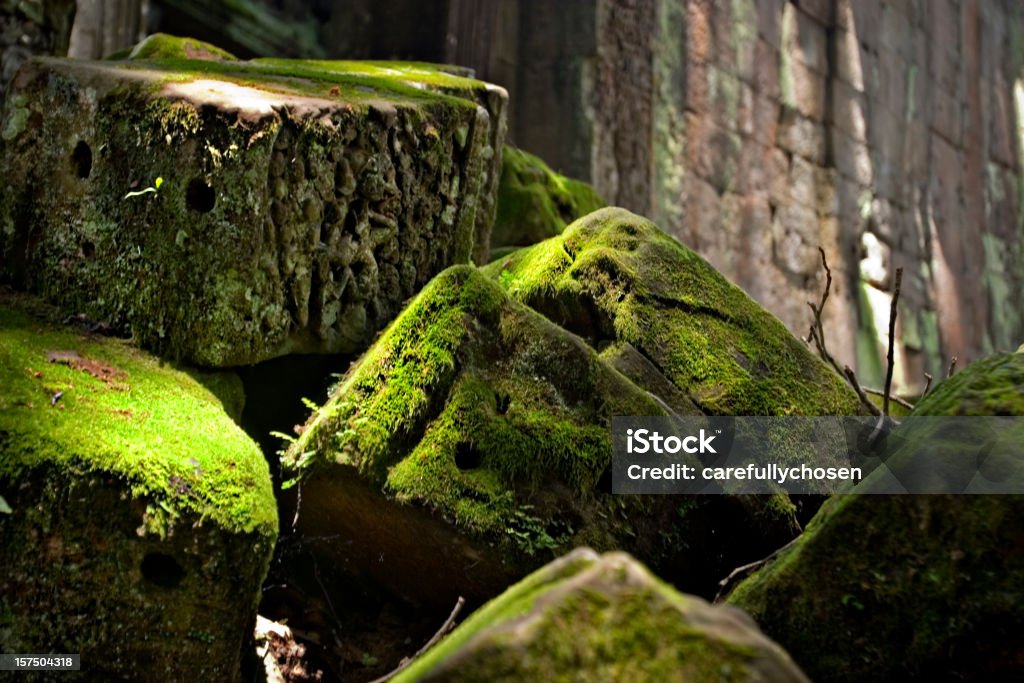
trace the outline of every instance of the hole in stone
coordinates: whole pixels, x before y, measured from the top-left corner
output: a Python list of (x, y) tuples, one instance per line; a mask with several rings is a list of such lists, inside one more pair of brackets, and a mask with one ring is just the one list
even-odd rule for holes
[(92, 259), (95, 254), (95, 245), (89, 241), (85, 241), (81, 244), (81, 248), (83, 256), (88, 259)]
[(174, 558), (164, 553), (153, 552), (145, 555), (141, 564), (141, 571), (144, 578), (154, 584), (166, 588), (173, 588), (179, 585), (185, 576), (184, 570)]
[(455, 459), (455, 463), (459, 470), (472, 470), (480, 467), (482, 460), (482, 453), (470, 444), (466, 443), (460, 443), (456, 448)]
[(83, 141), (79, 141), (72, 152), (71, 159), (72, 168), (78, 177), (82, 179), (87, 179), (91, 173), (92, 159), (92, 154), (91, 149), (87, 143)]
[(216, 199), (214, 190), (206, 183), (202, 180), (197, 178), (192, 180), (189, 184), (186, 191), (186, 204), (189, 209), (202, 213), (210, 212), (214, 208)]

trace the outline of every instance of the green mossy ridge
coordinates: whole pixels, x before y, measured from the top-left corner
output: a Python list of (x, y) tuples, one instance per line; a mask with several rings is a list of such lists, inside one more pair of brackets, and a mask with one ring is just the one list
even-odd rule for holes
[(228, 61), (238, 61), (237, 57), (227, 51), (208, 43), (191, 38), (174, 36), (162, 33), (156, 33), (145, 38), (123, 55), (119, 54), (111, 55), (110, 59), (124, 58), (134, 60), (152, 60), (174, 58)]
[(193, 39), (158, 33), (146, 38), (129, 51), (117, 53), (107, 60), (129, 69), (151, 69), (167, 73), (165, 81), (183, 82), (203, 76), (215, 76), (238, 85), (325, 98), (369, 102), (382, 97), (417, 102), (451, 98), (461, 101), (462, 106), (474, 106), (466, 98), (476, 98), (493, 87), (484, 82), (453, 73), (453, 67), (420, 62), (320, 60), (261, 58), (243, 61), (214, 45)]
[(973, 363), (936, 386), (915, 405), (912, 415), (981, 416), (988, 415), (1007, 415), (1024, 416), (1024, 353), (1019, 352), (997, 355)]
[[(156, 359), (117, 340), (89, 337), (30, 315), (10, 297), (0, 298), (0, 433), (4, 441), (0, 453), (0, 478), (12, 485), (44, 466), (109, 473), (124, 480), (134, 496), (153, 501), (155, 532), (177, 519), (202, 520), (236, 532), (256, 532), (271, 539), (277, 535), (277, 513), (267, 464), (257, 446), (229, 419), (217, 397), (182, 371), (163, 365)], [(47, 361), (50, 352), (71, 352), (118, 372), (107, 382), (64, 363)], [(57, 392), (64, 392), (56, 403), (53, 398)]]
[(532, 679), (550, 681), (601, 680), (659, 681), (692, 681), (805, 680), (786, 655), (736, 614), (675, 591), (627, 555), (616, 553), (599, 557), (587, 549), (579, 549), (543, 567), (475, 612), (449, 636), (395, 678), (398, 683), (425, 680), (487, 681)]
[(540, 158), (519, 149), (506, 145), (503, 152), (496, 216), (491, 238), (492, 248), (530, 245), (560, 234), (569, 223), (593, 211), (607, 206), (607, 202), (589, 185), (556, 173)]
[[(1000, 661), (1011, 670), (1019, 647), (1019, 625), (1024, 619), (1024, 558), (1019, 551), (1020, 529), (1024, 527), (1024, 506), (1020, 496), (978, 495), (842, 495), (827, 501), (795, 545), (737, 587), (727, 601), (749, 611), (767, 633), (788, 649), (816, 681), (931, 679), (937, 675), (977, 674), (979, 665), (997, 679)], [(979, 361), (939, 384), (915, 406), (912, 417), (1004, 415), (1024, 416), (1024, 354), (1004, 354)], [(910, 443), (891, 457), (901, 459), (922, 455)], [(874, 482), (867, 480), (858, 486), (871, 487)]]
[[(536, 489), (553, 479), (568, 485), (576, 495), (589, 500), (612, 455), (608, 420), (613, 414), (664, 415), (656, 402), (604, 363), (583, 342), (511, 299), (493, 282), (469, 266), (455, 266), (435, 277), (401, 314), (335, 390), (327, 404), (314, 414), (300, 438), (288, 449), (283, 462), (300, 471), (334, 462), (354, 466), (400, 501), (418, 501), (440, 511), (470, 532), (496, 536), (529, 555), (565, 542), (550, 535), (549, 526), (558, 523), (557, 511), (537, 512), (517, 502), (513, 489)], [(459, 469), (460, 453), (477, 464)]]
[(854, 392), (776, 319), (711, 267), (706, 261), (658, 229), (653, 223), (624, 209), (608, 208), (593, 213), (569, 225), (563, 234), (488, 265), (483, 271), (502, 285), (509, 294), (600, 347), (609, 340), (629, 343), (659, 368), (661, 372), (708, 414), (743, 415), (813, 415), (856, 414), (860, 409)]

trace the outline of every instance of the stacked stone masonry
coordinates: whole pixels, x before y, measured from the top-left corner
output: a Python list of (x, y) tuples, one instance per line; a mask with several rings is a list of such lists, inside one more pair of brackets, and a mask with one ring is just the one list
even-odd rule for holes
[[(574, 39), (546, 50), (479, 50), (460, 45), (454, 54), (471, 56), (480, 76), (508, 84), (513, 103), (527, 98), (532, 111), (562, 109), (563, 116), (542, 120), (513, 106), (509, 134), (516, 145), (540, 153), (557, 171), (590, 181), (609, 201), (651, 217), (741, 285), (798, 333), (806, 333), (811, 318), (806, 302), (819, 299), (825, 280), (818, 248), (823, 246), (835, 278), (824, 325), (835, 357), (856, 367), (869, 384), (881, 384), (894, 269), (904, 267), (897, 333), (896, 383), (908, 392), (923, 388), (925, 372), (943, 373), (953, 355), (963, 362), (996, 350), (1014, 349), (1024, 337), (1024, 317), (1012, 298), (1024, 279), (1021, 233), (1021, 125), (1024, 94), (1024, 6), (1013, 0), (648, 0), (583, 0), (565, 4), (562, 21), (576, 24)], [(519, 46), (541, 44), (549, 29), (533, 15), (531, 1), (519, 0)], [(542, 61), (558, 64), (548, 75), (538, 75)], [(510, 32), (495, 25), (490, 34)]]

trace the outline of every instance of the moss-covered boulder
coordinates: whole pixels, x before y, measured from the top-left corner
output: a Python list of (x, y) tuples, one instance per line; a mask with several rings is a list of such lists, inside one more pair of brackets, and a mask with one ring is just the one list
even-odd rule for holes
[(780, 322), (698, 256), (645, 219), (620, 208), (606, 208), (573, 222), (561, 235), (492, 263), (484, 270), (514, 297), (589, 341), (596, 348), (617, 357), (623, 353), (622, 345), (629, 345), (652, 364), (664, 378), (653, 384), (640, 373), (630, 377), (653, 392), (666, 379), (687, 395), (704, 413), (731, 415), (825, 415), (858, 413), (856, 394)]
[(555, 172), (540, 158), (511, 146), (505, 146), (503, 153), (496, 214), (491, 236), (491, 245), (494, 257), (506, 255), (509, 247), (528, 246), (560, 234), (569, 223), (595, 210), (607, 206), (607, 202), (588, 184), (561, 175)]
[(470, 266), (443, 271), (418, 295), (341, 382), (325, 406), (314, 414), (284, 458), (303, 475), (298, 530), (334, 564), (356, 568), (410, 599), (448, 605), (460, 594), (470, 598), (490, 597), (530, 569), (575, 546), (584, 544), (603, 549), (627, 548), (649, 562), (707, 590), (724, 572), (793, 534), (792, 509), (785, 500), (763, 498), (754, 502), (713, 495), (699, 500), (657, 496), (612, 496), (610, 418), (615, 415), (666, 415), (665, 404), (605, 363), (584, 341), (507, 296), (497, 284)]
[(0, 498), (0, 650), (7, 652), (81, 652), (83, 667), (93, 679), (230, 680), (239, 678), (243, 650), (250, 641), (257, 606), (277, 534), (277, 512), (267, 463), (254, 443), (230, 420), (217, 397), (191, 376), (119, 341), (60, 325), (51, 310), (34, 301), (0, 293)]
[[(787, 649), (815, 681), (901, 680), (1016, 680), (1024, 675), (1024, 649), (1019, 636), (1024, 617), (1024, 499), (1018, 495), (844, 495), (830, 500), (814, 518), (797, 544), (737, 587), (728, 601), (749, 611), (765, 631)], [(973, 364), (938, 386), (917, 405), (911, 416), (1023, 415), (1024, 353), (1002, 355)], [(899, 460), (922, 456), (916, 450), (931, 449), (934, 442), (908, 439), (893, 457)], [(870, 487), (874, 482), (868, 479), (859, 486)]]
[(763, 635), (745, 613), (729, 607), (712, 606), (699, 598), (681, 594), (654, 577), (644, 566), (625, 553), (610, 553), (600, 556), (588, 549), (578, 549), (537, 571), (470, 616), (464, 623), (394, 680), (398, 683), (417, 681), (635, 681), (695, 683), (724, 681), (785, 683), (808, 681), (784, 650)]
[(156, 351), (206, 366), (242, 365), (294, 352), (351, 352), (364, 347), (398, 312), (401, 304), (444, 267), (487, 255), (505, 124), (504, 90), (421, 64), (270, 60), (236, 61), (193, 42), (162, 36), (140, 45), (131, 60), (91, 62), (39, 58), (26, 64), (14, 78), (0, 125), (0, 174), (20, 181), (0, 186), (0, 279), (42, 295), (67, 310), (129, 330), (139, 343)]

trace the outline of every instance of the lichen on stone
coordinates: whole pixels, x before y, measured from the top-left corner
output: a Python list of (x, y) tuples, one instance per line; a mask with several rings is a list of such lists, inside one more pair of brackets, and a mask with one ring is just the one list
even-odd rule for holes
[(505, 94), (502, 89), (423, 65), (273, 60), (198, 59), (191, 40), (160, 36), (140, 46), (133, 60), (97, 62), (41, 59), (28, 63), (14, 80), (4, 119), (3, 173), (26, 180), (0, 189), (0, 279), (44, 296), (74, 315), (81, 312), (132, 334), (139, 343), (162, 354), (207, 366), (245, 365), (290, 353), (358, 351), (395, 316), (402, 303), (444, 267), (486, 254), (503, 139)]

